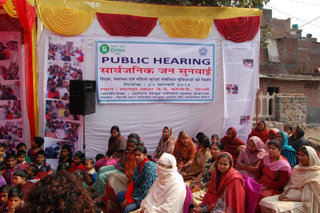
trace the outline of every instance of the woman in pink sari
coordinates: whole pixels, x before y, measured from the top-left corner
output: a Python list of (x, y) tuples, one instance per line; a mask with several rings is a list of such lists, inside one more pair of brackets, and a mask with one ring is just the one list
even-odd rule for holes
[(255, 177), (262, 162), (264, 158), (267, 153), (263, 148), (264, 147), (264, 143), (260, 138), (256, 136), (253, 136), (249, 138), (249, 139), (246, 147), (242, 149), (237, 160), (237, 165), (238, 171), (244, 174), (246, 174), (250, 177), (253, 178)]
[[(281, 194), (283, 189), (289, 180), (290, 176), (291, 176), (292, 172), (291, 166), (285, 158), (281, 156), (281, 151), (282, 147), (281, 142), (276, 140), (272, 140), (268, 142), (268, 153), (265, 157), (263, 163), (258, 172), (256, 179), (257, 182), (263, 185), (263, 189), (260, 195), (258, 200), (260, 201), (262, 198), (279, 194)], [(260, 209), (258, 205), (256, 212), (260, 212)]]

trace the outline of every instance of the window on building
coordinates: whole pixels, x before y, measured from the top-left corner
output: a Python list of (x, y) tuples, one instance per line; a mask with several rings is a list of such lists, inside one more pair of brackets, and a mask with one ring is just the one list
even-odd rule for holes
[[(279, 93), (279, 87), (267, 87), (267, 92), (270, 96), (274, 94), (275, 93)], [(269, 101), (269, 110), (268, 108), (269, 115), (272, 115), (274, 109), (273, 108), (273, 101), (275, 100), (271, 99)]]

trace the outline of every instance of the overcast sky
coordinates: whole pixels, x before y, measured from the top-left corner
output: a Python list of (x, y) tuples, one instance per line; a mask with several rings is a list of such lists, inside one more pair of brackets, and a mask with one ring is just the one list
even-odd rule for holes
[(272, 0), (264, 7), (267, 9), (272, 9), (272, 18), (284, 19), (291, 18), (291, 24), (298, 24), (300, 30), (302, 28), (302, 35), (305, 37), (306, 34), (311, 33), (313, 37), (317, 38), (317, 41), (320, 42), (320, 0)]

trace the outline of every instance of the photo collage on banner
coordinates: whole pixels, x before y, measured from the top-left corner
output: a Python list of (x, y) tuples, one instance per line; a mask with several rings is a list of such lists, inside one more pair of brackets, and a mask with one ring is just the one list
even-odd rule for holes
[(16, 145), (21, 142), (24, 142), (24, 134), (23, 107), (21, 81), (22, 77), (21, 56), (20, 54), (21, 50), (21, 36), (20, 32), (0, 32), (0, 142), (7, 144), (7, 150), (15, 150)]
[(46, 59), (45, 63), (46, 73), (45, 82), (46, 80), (45, 95), (45, 134), (44, 132), (45, 141), (44, 145), (47, 157), (47, 159), (58, 159), (61, 148), (63, 145), (68, 144), (72, 147), (73, 152), (80, 150), (81, 146), (82, 116), (70, 114), (69, 107), (69, 98), (70, 94), (69, 87), (70, 80), (83, 80), (83, 73), (85, 68), (84, 59), (86, 43), (84, 39), (64, 38), (52, 36), (48, 36), (46, 46)]
[(257, 56), (259, 55), (259, 45), (255, 42), (245, 42), (240, 44), (227, 41), (223, 42), (223, 43), (223, 60), (225, 72), (225, 86), (226, 108), (226, 117), (224, 127), (224, 131), (231, 126), (235, 127), (238, 132), (238, 137), (246, 141), (248, 133), (246, 133), (251, 131), (252, 117), (253, 106), (252, 104), (254, 100), (257, 88), (258, 74), (258, 60)]

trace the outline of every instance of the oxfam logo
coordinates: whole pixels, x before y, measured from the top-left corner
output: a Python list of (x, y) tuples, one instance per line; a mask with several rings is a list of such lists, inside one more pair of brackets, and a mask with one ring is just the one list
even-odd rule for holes
[(106, 44), (102, 44), (104, 45), (101, 45), (99, 49), (102, 54), (107, 54), (108, 53), (110, 49), (108, 45)]

